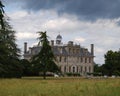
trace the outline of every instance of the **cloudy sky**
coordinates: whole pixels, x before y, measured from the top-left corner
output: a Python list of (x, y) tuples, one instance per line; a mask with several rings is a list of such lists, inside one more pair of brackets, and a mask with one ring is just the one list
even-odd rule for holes
[(37, 39), (38, 34), (35, 32), (42, 31), (47, 31), (50, 40), (56, 38), (56, 37), (59, 33), (61, 34), (63, 38), (62, 43), (66, 43), (69, 41), (73, 41), (77, 44), (79, 44), (84, 47), (88, 48), (89, 51), (90, 49), (90, 44), (94, 44), (95, 48), (95, 62), (99, 64), (103, 64), (104, 62), (104, 54), (109, 50), (111, 50), (118, 51), (120, 47), (120, 39), (119, 41), (120, 35), (120, 0), (2, 0), (5, 6), (6, 15), (10, 17), (10, 23), (15, 31), (16, 31), (17, 42), (22, 51), (23, 51), (23, 44), (24, 42), (28, 42), (28, 46), (30, 47), (36, 44), (37, 42), (36, 37)]

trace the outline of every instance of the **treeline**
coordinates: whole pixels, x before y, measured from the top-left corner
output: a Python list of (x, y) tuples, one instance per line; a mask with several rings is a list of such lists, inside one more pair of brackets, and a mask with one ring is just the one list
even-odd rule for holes
[(104, 55), (105, 59), (105, 64), (98, 66), (100, 65), (95, 64), (95, 68), (94, 69), (96, 70), (94, 70), (97, 76), (98, 75), (106, 75), (110, 76), (115, 75), (116, 76), (120, 76), (120, 51), (114, 51), (110, 50)]

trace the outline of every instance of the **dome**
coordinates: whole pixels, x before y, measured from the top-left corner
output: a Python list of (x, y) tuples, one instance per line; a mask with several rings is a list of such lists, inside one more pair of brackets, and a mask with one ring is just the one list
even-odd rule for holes
[(62, 38), (63, 37), (59, 34), (56, 38), (56, 43), (57, 45), (61, 44)]
[(56, 40), (61, 40), (62, 38), (63, 37), (59, 34), (56, 38)]

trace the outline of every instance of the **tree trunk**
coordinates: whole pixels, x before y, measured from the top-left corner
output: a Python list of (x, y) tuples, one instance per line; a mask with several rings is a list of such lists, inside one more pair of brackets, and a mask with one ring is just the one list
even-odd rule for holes
[(46, 70), (44, 70), (43, 75), (43, 79), (46, 79)]
[(43, 75), (43, 79), (46, 79), (46, 63), (44, 61), (44, 66)]

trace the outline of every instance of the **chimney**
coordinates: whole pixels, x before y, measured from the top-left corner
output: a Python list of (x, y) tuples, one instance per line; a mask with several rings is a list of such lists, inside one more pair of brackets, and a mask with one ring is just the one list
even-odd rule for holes
[(94, 57), (94, 44), (91, 44), (91, 53)]
[(51, 40), (51, 46), (54, 46), (54, 40)]
[(24, 42), (24, 53), (28, 52), (27, 51), (27, 42)]

